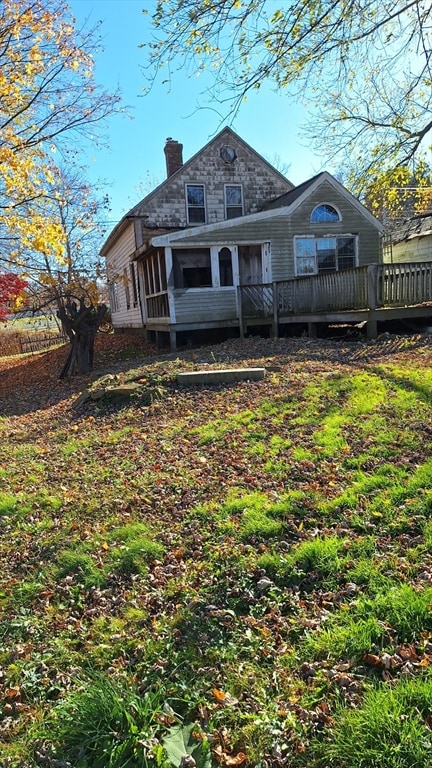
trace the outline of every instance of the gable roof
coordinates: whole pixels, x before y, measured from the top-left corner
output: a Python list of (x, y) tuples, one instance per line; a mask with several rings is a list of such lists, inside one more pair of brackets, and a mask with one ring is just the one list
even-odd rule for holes
[(183, 229), (163, 235), (153, 237), (151, 241), (153, 246), (163, 246), (168, 245), (172, 242), (207, 233), (230, 229), (247, 224), (281, 216), (289, 216), (324, 182), (330, 183), (338, 193), (344, 196), (362, 216), (380, 232), (384, 233), (384, 227), (347, 189), (330, 174), (324, 171), (311, 178), (292, 190), (276, 199), (269, 204), (260, 212), (201, 226)]
[(202, 154), (212, 145), (224, 139), (228, 140), (233, 138), (242, 145), (247, 151), (251, 152), (274, 173), (276, 173), (284, 182), (288, 182), (295, 189), (294, 185), (279, 171), (275, 168), (263, 157), (238, 135), (230, 127), (226, 126), (204, 146), (190, 158), (186, 161), (170, 176), (147, 195), (126, 214), (126, 216), (140, 216), (143, 205), (166, 186), (167, 186), (179, 175), (192, 164)]
[(223, 140), (228, 141), (233, 138), (247, 150), (253, 154), (274, 173), (280, 177), (284, 182), (290, 184), (294, 190), (294, 185), (287, 178), (228, 126), (226, 126), (190, 158), (186, 161), (172, 174), (157, 186), (137, 204), (124, 215), (108, 236), (100, 251), (101, 255), (105, 255), (113, 242), (124, 230), (131, 220), (143, 217), (145, 210), (145, 206), (152, 198), (169, 185), (202, 154), (212, 145)]

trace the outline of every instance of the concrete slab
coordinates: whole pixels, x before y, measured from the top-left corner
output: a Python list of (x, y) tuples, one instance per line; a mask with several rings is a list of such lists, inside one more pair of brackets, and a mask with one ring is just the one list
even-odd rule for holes
[(176, 376), (179, 384), (188, 385), (230, 383), (249, 380), (254, 381), (265, 379), (265, 368), (239, 368), (235, 369), (213, 370), (196, 371), (180, 373)]

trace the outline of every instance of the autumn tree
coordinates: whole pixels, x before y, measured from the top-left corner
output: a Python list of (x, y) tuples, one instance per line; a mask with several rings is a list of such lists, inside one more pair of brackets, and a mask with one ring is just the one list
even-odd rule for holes
[(169, 81), (173, 75), (173, 62), (179, 62), (179, 66), (213, 73), (213, 80), (206, 97), (226, 105), (226, 116), (234, 116), (249, 93), (259, 90), (266, 80), (305, 102), (306, 97), (315, 103), (314, 118), (304, 130), (319, 148), (325, 161), (332, 160), (342, 166), (354, 192), (363, 195), (371, 179), (377, 179), (382, 172), (397, 168), (411, 168), (412, 162), (421, 160), (431, 141), (432, 121), (432, 7), (426, 0), (294, 0), (290, 3), (279, 0), (159, 0), (153, 18), (155, 37), (150, 44), (151, 76), (165, 69)]
[(28, 248), (18, 243), (12, 257), (12, 261), (28, 279), (28, 302), (33, 311), (55, 311), (64, 332), (68, 337), (71, 345), (69, 355), (60, 377), (85, 373), (91, 369), (93, 362), (93, 352), (95, 336), (108, 308), (101, 299), (100, 289), (104, 273), (99, 254), (101, 240), (105, 233), (105, 221), (109, 203), (106, 195), (98, 197), (94, 187), (90, 188), (85, 181), (85, 174), (77, 166), (73, 170), (55, 169), (55, 177), (51, 185), (46, 187), (44, 196), (32, 202), (41, 216), (53, 222), (61, 234), (60, 239), (64, 248), (61, 256)]
[(0, 271), (0, 322), (6, 322), (10, 314), (25, 305), (26, 297), (25, 290), (27, 286), (26, 281), (22, 280), (17, 274), (10, 272), (4, 272)]
[(0, 9), (0, 230), (13, 233), (25, 245), (35, 250), (62, 256), (64, 248), (61, 231), (56, 222), (45, 218), (33, 203), (43, 196), (46, 186), (52, 184), (55, 152), (72, 157), (86, 139), (97, 140), (98, 126), (118, 108), (119, 94), (110, 94), (96, 86), (93, 80), (93, 57), (97, 44), (98, 28), (76, 30), (68, 8), (63, 0), (3, 0)]
[(391, 230), (403, 221), (414, 216), (432, 213), (432, 175), (431, 170), (427, 164), (422, 161), (420, 163), (414, 164), (412, 168), (405, 165), (380, 172), (376, 177), (371, 177), (364, 189), (364, 202), (370, 211), (385, 224), (387, 230)]
[[(73, 166), (86, 140), (94, 144), (103, 139), (103, 128), (107, 118), (119, 109), (119, 93), (110, 94), (96, 85), (93, 79), (94, 56), (99, 40), (99, 27), (77, 29), (65, 0), (2, 0), (0, 7), (0, 265), (31, 277), (32, 284), (44, 285), (52, 290), (57, 279), (57, 300), (65, 296), (65, 285), (70, 289), (78, 274), (83, 275), (75, 260), (78, 254), (76, 241), (71, 248), (71, 233), (64, 219), (65, 211), (76, 205), (73, 183), (67, 188), (63, 183), (61, 165)], [(79, 291), (79, 302), (84, 296), (88, 308), (89, 282), (85, 292)], [(81, 220), (87, 216), (85, 208)]]

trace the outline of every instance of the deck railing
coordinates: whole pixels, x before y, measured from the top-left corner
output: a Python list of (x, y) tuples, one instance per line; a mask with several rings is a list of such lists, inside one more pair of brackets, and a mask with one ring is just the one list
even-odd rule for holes
[(313, 313), (358, 310), (371, 310), (388, 307), (412, 306), (432, 301), (432, 261), (400, 264), (376, 264), (342, 271), (263, 284), (240, 287), (240, 296), (242, 317), (256, 318), (273, 316), (275, 320), (283, 316)]

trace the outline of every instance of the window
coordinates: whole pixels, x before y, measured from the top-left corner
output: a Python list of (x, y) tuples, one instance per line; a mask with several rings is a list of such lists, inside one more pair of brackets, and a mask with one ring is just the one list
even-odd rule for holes
[(187, 216), (189, 224), (202, 224), (206, 222), (205, 203), (205, 196), (204, 185), (200, 184), (186, 184), (187, 208)]
[(320, 274), (352, 268), (356, 266), (357, 242), (357, 236), (348, 235), (340, 236), (314, 237), (295, 237), (295, 247), (296, 272), (297, 276)]
[(126, 306), (129, 311), (130, 307), (130, 292), (127, 268), (125, 267), (123, 271), (123, 281), (125, 290), (126, 302)]
[(243, 210), (242, 185), (225, 185), (225, 219), (231, 219), (243, 215)]
[(210, 249), (203, 248), (201, 249), (173, 249), (172, 253), (174, 277), (174, 288), (190, 288), (211, 287), (212, 283)]
[(227, 247), (223, 247), (218, 254), (220, 287), (233, 286), (233, 278), (232, 257), (231, 250)]
[(296, 268), (297, 276), (314, 274), (316, 272), (315, 257), (315, 239), (312, 237), (308, 238), (299, 238), (295, 240)]
[(120, 307), (119, 299), (118, 294), (118, 286), (116, 282), (110, 282), (108, 287), (109, 291), (109, 297), (110, 309), (112, 313), (119, 311)]
[(341, 217), (339, 213), (333, 205), (327, 204), (320, 204), (314, 208), (311, 214), (310, 219), (311, 223), (327, 222), (328, 223), (337, 222), (341, 221)]

